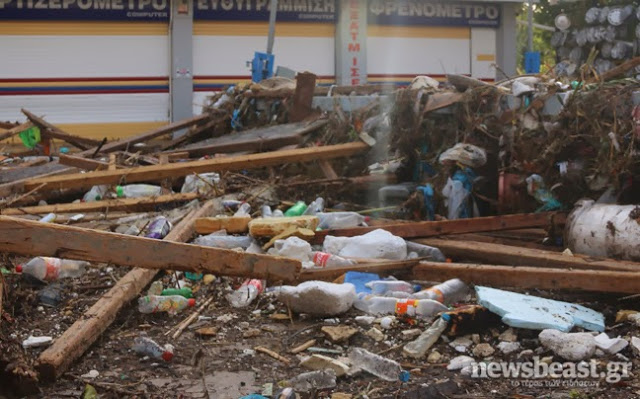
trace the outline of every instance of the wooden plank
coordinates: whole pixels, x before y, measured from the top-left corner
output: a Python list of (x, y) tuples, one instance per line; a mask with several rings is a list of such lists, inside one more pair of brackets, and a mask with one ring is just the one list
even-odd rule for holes
[(71, 166), (82, 169), (91, 171), (96, 170), (104, 170), (108, 169), (109, 163), (101, 161), (88, 158), (80, 157), (72, 155), (60, 154), (59, 157), (59, 163), (63, 165)]
[(555, 252), (490, 243), (466, 242), (431, 238), (433, 239), (419, 239), (413, 241), (439, 248), (446, 256), (451, 258), (493, 264), (520, 265), (524, 266), (581, 269), (621, 271), (640, 271), (640, 263), (600, 258), (601, 259), (575, 254), (571, 256), (565, 255)]
[(77, 147), (83, 150), (97, 146), (102, 142), (97, 140), (78, 136), (70, 134), (55, 126), (25, 109), (21, 109), (22, 113), (33, 123), (43, 129), (42, 133), (50, 137), (64, 141)]
[(299, 282), (304, 281), (315, 280), (332, 281), (338, 277), (349, 271), (368, 272), (373, 273), (406, 272), (410, 272), (413, 267), (419, 264), (419, 260), (415, 259), (410, 260), (394, 261), (358, 264), (346, 267), (341, 267), (317, 269), (306, 269), (301, 272), (298, 279)]
[(584, 291), (637, 294), (640, 290), (640, 273), (634, 272), (589, 270), (574, 270), (547, 268), (542, 268), (519, 266), (515, 267), (505, 266), (469, 264), (460, 264), (429, 262), (421, 262), (413, 270), (413, 277), (418, 280), (443, 281), (454, 278), (459, 278), (470, 284), (498, 287), (512, 287), (524, 289), (530, 288), (541, 289), (559, 289), (577, 291)]
[[(395, 235), (405, 238), (430, 237), (439, 235), (469, 233), (536, 227), (543, 227), (552, 224), (564, 224), (566, 214), (554, 212), (541, 213), (520, 214), (484, 217), (465, 219), (404, 223), (384, 226), (384, 229)], [(329, 230), (317, 232), (315, 242), (321, 242), (326, 235), (341, 236), (354, 236), (361, 235), (378, 228), (374, 227), (361, 227), (346, 229)]]
[(212, 119), (201, 125), (192, 127), (189, 132), (179, 137), (175, 138), (169, 142), (162, 145), (160, 150), (163, 151), (173, 148), (183, 143), (187, 142), (193, 138), (211, 129), (213, 129), (218, 125), (227, 122), (231, 118), (230, 114), (226, 113), (222, 116), (218, 115), (216, 118)]
[(253, 129), (216, 138), (206, 140), (200, 143), (196, 143), (177, 150), (165, 152), (171, 154), (188, 151), (190, 157), (199, 157), (219, 153), (225, 153), (245, 151), (261, 151), (277, 149), (283, 146), (295, 144), (300, 144), (302, 140), (301, 136), (308, 133), (316, 130), (324, 126), (329, 122), (326, 118), (308, 123), (294, 123)]
[[(119, 150), (125, 150), (135, 144), (149, 140), (190, 126), (207, 119), (211, 116), (207, 114), (203, 114), (172, 123), (144, 133), (121, 140), (105, 144), (100, 150), (99, 152), (108, 153)], [(89, 149), (76, 155), (84, 156), (91, 155), (96, 152), (97, 146), (96, 147)]]
[[(134, 268), (122, 278), (103, 296), (90, 308), (48, 348), (39, 356), (37, 363), (37, 368), (44, 380), (54, 380), (67, 370), (75, 360), (79, 358), (98, 338), (109, 326), (115, 319), (120, 309), (137, 296), (145, 287), (151, 283), (157, 274), (157, 270)], [(197, 218), (210, 215), (216, 208), (216, 204), (212, 200), (202, 206), (199, 210), (194, 210), (165, 237), (165, 241), (183, 242), (191, 239), (194, 233), (193, 228), (194, 222)]]
[[(18, 194), (25, 191), (25, 184), (35, 178), (27, 178), (14, 181), (8, 183), (0, 184), (0, 198), (4, 198), (14, 194)], [(71, 173), (72, 173), (78, 170), (72, 167), (57, 170), (37, 176), (36, 178), (44, 178)], [(40, 185), (36, 185), (30, 188), (26, 191), (32, 190)]]
[(309, 161), (325, 158), (347, 157), (368, 150), (369, 146), (360, 142), (328, 146), (286, 150), (255, 154), (225, 157), (190, 162), (148, 166), (112, 171), (97, 171), (81, 174), (76, 174), (65, 176), (58, 176), (40, 179), (32, 179), (25, 183), (24, 189), (28, 190), (46, 182), (48, 189), (79, 187), (88, 187), (100, 184), (118, 184), (148, 181), (157, 181), (167, 178), (185, 176), (194, 173), (219, 172), (233, 170), (248, 169), (294, 162)]
[(31, 121), (28, 121), (24, 123), (19, 125), (12, 128), (7, 131), (0, 134), (0, 141), (9, 138), (18, 134), (23, 131), (28, 129), (32, 127), (33, 125)]
[(175, 202), (183, 202), (190, 201), (199, 197), (197, 193), (181, 193), (177, 194), (172, 194), (148, 197), (136, 198), (127, 198), (113, 199), (89, 202), (69, 203), (39, 206), (12, 208), (8, 208), (0, 210), (0, 214), (5, 215), (39, 214), (56, 213), (70, 213), (97, 212), (107, 210), (133, 210), (152, 209), (161, 204), (165, 204)]
[(541, 244), (542, 240), (541, 238), (538, 242), (533, 242), (529, 240), (525, 240), (516, 237), (511, 238), (495, 235), (488, 233), (470, 233), (466, 234), (460, 234), (450, 235), (443, 237), (447, 240), (451, 240), (467, 242), (474, 242), (500, 244), (510, 246), (550, 251), (560, 252), (563, 250), (559, 247), (554, 247)]
[(301, 72), (296, 75), (296, 85), (293, 97), (293, 103), (289, 113), (289, 120), (293, 122), (302, 121), (312, 113), (312, 102), (314, 94), (314, 90), (316, 85), (316, 75), (309, 72)]
[(251, 216), (240, 216), (236, 217), (232, 216), (220, 216), (218, 217), (214, 217), (200, 218), (195, 221), (195, 229), (198, 234), (209, 234), (223, 229), (231, 234), (244, 233), (248, 233), (248, 225), (251, 220)]
[(0, 251), (30, 256), (50, 256), (94, 262), (109, 263), (122, 266), (133, 266), (148, 269), (176, 270), (208, 273), (219, 275), (260, 278), (275, 281), (294, 281), (302, 264), (298, 260), (274, 256), (242, 253), (230, 250), (156, 240), (70, 226), (66, 226), (14, 218), (7, 216), (0, 216)]
[(331, 164), (328, 160), (324, 159), (321, 159), (317, 161), (320, 168), (327, 179), (338, 179), (338, 176)]

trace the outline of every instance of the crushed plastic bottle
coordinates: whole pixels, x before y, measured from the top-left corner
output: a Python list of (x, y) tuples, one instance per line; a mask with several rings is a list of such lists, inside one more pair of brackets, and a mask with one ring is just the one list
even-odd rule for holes
[(406, 344), (403, 349), (403, 352), (408, 356), (415, 358), (420, 358), (424, 357), (426, 353), (435, 343), (447, 327), (448, 325), (447, 321), (442, 318), (439, 318), (415, 340)]
[(41, 281), (48, 282), (57, 280), (61, 278), (73, 278), (78, 277), (84, 274), (89, 263), (82, 261), (71, 260), (49, 257), (35, 257), (25, 264), (16, 266), (16, 272), (26, 274), (32, 276)]
[(138, 310), (142, 313), (148, 314), (153, 313), (166, 312), (170, 314), (176, 314), (189, 307), (195, 306), (195, 300), (192, 298), (188, 299), (178, 295), (167, 296), (148, 295), (138, 299)]
[(325, 267), (329, 268), (334, 267), (342, 267), (351, 266), (357, 263), (353, 260), (344, 258), (337, 255), (330, 254), (325, 252), (319, 252), (315, 251), (317, 252), (312, 252), (312, 259), (315, 266), (326, 268)]
[(118, 186), (116, 188), (116, 193), (119, 198), (137, 198), (151, 196), (159, 196), (162, 192), (162, 187), (153, 185), (143, 184), (130, 184), (132, 185)]
[(261, 210), (261, 214), (263, 218), (266, 218), (273, 217), (273, 213), (271, 208), (270, 206), (265, 204), (266, 205), (262, 205)]
[(303, 213), (303, 215), (315, 215), (318, 213), (322, 212), (324, 208), (324, 199), (321, 197), (317, 197), (307, 208)]
[(442, 303), (448, 304), (463, 300), (469, 293), (469, 288), (461, 279), (452, 279), (418, 292), (412, 295), (412, 298), (423, 299), (432, 299)]
[(353, 369), (365, 371), (373, 375), (386, 381), (398, 381), (400, 378), (403, 370), (398, 362), (370, 352), (362, 348), (353, 348), (349, 353), (349, 358)]
[(414, 293), (416, 286), (410, 283), (404, 281), (396, 280), (380, 280), (376, 281), (370, 281), (364, 285), (371, 289), (371, 294), (376, 295), (384, 295), (389, 292), (399, 292)]
[(208, 235), (199, 237), (194, 240), (194, 244), (199, 245), (220, 248), (227, 249), (231, 249), (238, 248), (247, 249), (254, 241), (252, 237), (248, 236), (238, 236), (224, 235), (213, 233)]
[(167, 344), (163, 347), (150, 338), (138, 336), (134, 340), (132, 349), (137, 353), (143, 355), (152, 357), (158, 359), (162, 359), (167, 362), (171, 361), (174, 355), (174, 348), (172, 344)]
[(388, 314), (405, 315), (411, 317), (428, 317), (447, 310), (446, 306), (439, 302), (431, 299), (421, 299), (423, 300), (405, 298), (397, 299), (398, 298), (361, 294), (354, 304), (354, 307), (369, 314)]
[(295, 216), (299, 216), (303, 214), (306, 211), (307, 207), (306, 203), (303, 201), (298, 201), (291, 207), (284, 212), (284, 216), (290, 217)]
[(259, 294), (263, 292), (264, 288), (264, 284), (263, 281), (256, 279), (248, 279), (235, 291), (227, 295), (227, 299), (230, 303), (232, 307), (237, 308), (242, 308), (248, 306), (252, 301), (256, 299)]
[(235, 212), (233, 216), (235, 217), (239, 217), (250, 216), (251, 207), (250, 204), (246, 203), (241, 204), (237, 211)]
[(319, 218), (318, 228), (323, 229), (336, 229), (357, 227), (361, 225), (365, 225), (368, 218), (355, 212), (348, 212), (318, 212), (314, 215)]
[(105, 185), (96, 185), (91, 188), (83, 197), (82, 202), (89, 202), (98, 201), (104, 199), (106, 194), (109, 190), (109, 186)]
[(213, 190), (220, 182), (220, 175), (217, 173), (204, 173), (196, 175), (189, 175), (185, 177), (185, 182), (181, 188), (181, 193), (191, 193), (206, 194)]
[(148, 227), (146, 236), (147, 238), (162, 239), (170, 232), (172, 228), (171, 224), (167, 218), (163, 216), (159, 216), (150, 223)]
[(289, 380), (289, 384), (296, 390), (307, 392), (316, 389), (326, 389), (336, 387), (336, 374), (334, 370), (330, 369), (314, 371), (301, 374)]

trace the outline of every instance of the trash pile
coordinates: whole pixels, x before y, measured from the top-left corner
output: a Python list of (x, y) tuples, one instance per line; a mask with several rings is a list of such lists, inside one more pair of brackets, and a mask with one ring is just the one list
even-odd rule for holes
[[(7, 153), (0, 176), (0, 249), (4, 253), (0, 285), (0, 383), (13, 396), (154, 397), (173, 391), (186, 398), (451, 397), (473, 391), (517, 392), (522, 398), (552, 392), (603, 392), (633, 395), (640, 345), (638, 253), (637, 150), (633, 100), (637, 82), (628, 80), (570, 86), (551, 76), (522, 77), (494, 84), (452, 74), (443, 85), (427, 77), (417, 77), (409, 88), (391, 90), (387, 87), (316, 87), (281, 79), (226, 90), (213, 97), (202, 115), (117, 142), (92, 142), (64, 131), (25, 110), (28, 121), (0, 133), (4, 137), (35, 131), (28, 151)], [(523, 368), (516, 376), (499, 374), (502, 366)], [(588, 374), (561, 373), (572, 365)], [(560, 372), (566, 385), (552, 385)], [(162, 138), (184, 128), (186, 134)], [(525, 381), (546, 381), (532, 388)]]

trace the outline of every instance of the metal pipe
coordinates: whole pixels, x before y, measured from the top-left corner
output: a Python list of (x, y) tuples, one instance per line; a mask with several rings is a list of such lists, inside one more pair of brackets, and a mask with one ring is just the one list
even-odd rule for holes
[(528, 26), (527, 30), (528, 36), (528, 50), (529, 52), (533, 52), (533, 0), (529, 0), (528, 5)]
[(269, 27), (268, 35), (267, 50), (267, 54), (272, 54), (273, 50), (275, 32), (275, 28), (276, 16), (277, 12), (278, 0), (271, 0), (270, 4)]

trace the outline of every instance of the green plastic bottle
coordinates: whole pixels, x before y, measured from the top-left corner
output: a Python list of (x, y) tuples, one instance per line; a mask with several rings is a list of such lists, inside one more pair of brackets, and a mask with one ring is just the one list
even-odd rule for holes
[(167, 296), (178, 295), (187, 298), (193, 298), (192, 289), (187, 287), (187, 288), (176, 289), (176, 288), (163, 289), (161, 295), (163, 296)]
[(289, 217), (302, 215), (306, 210), (307, 206), (304, 201), (297, 201), (291, 208), (287, 209), (284, 213), (285, 216)]

